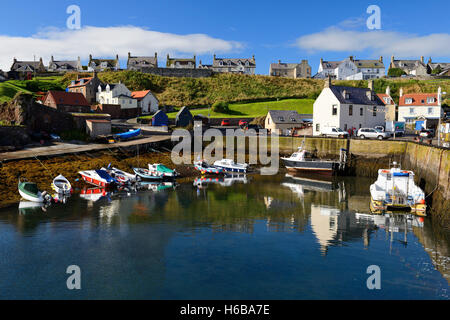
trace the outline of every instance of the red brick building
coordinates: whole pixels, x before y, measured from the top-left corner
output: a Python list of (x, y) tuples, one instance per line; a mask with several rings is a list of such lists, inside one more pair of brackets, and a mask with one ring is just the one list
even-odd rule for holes
[(45, 96), (43, 100), (43, 105), (53, 108), (59, 111), (67, 112), (71, 112), (88, 113), (91, 111), (90, 105), (86, 99), (83, 94), (79, 93), (68, 92), (62, 91), (49, 91)]

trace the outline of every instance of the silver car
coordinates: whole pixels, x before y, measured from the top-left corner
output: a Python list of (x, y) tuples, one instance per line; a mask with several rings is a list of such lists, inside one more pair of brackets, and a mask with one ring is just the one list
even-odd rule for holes
[(391, 137), (391, 134), (387, 132), (383, 132), (383, 131), (372, 128), (360, 128), (357, 133), (357, 137), (364, 139), (369, 138), (382, 140), (383, 139), (387, 139)]

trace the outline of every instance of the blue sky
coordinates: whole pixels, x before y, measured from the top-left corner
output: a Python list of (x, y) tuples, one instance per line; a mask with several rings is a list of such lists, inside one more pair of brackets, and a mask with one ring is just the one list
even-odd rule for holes
[[(141, 55), (152, 55), (158, 50), (160, 67), (164, 65), (167, 52), (183, 58), (197, 53), (197, 60), (210, 65), (214, 51), (220, 57), (250, 57), (255, 54), (257, 66), (256, 73), (267, 75), (271, 61), (296, 62), (306, 58), (316, 73), (320, 57), (328, 60), (340, 60), (351, 55), (361, 58), (378, 58), (381, 54), (387, 63), (392, 55), (405, 58), (433, 57), (433, 61), (450, 61), (450, 26), (446, 13), (450, 12), (450, 2), (433, 0), (423, 1), (255, 1), (137, 1), (133, 0), (123, 1), (48, 0), (42, 1), (1, 2), (3, 16), (0, 20), (0, 68), (9, 70), (13, 57), (24, 60), (32, 60), (34, 55), (43, 57), (46, 63), (52, 54), (57, 58), (76, 58), (79, 54), (85, 63), (89, 53), (105, 57), (120, 54), (122, 67), (126, 65), (126, 55), (128, 51)], [(65, 8), (74, 4), (81, 8), (81, 31), (67, 30), (66, 21), (69, 16)], [(366, 20), (371, 15), (365, 12), (369, 5), (378, 5), (381, 10), (381, 30), (372, 31), (367, 29)]]

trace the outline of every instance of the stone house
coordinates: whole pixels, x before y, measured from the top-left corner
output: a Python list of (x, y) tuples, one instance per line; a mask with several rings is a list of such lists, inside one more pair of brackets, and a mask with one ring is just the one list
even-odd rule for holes
[(441, 87), (439, 87), (437, 93), (417, 93), (403, 94), (403, 90), (401, 87), (398, 109), (398, 120), (410, 125), (415, 123), (417, 121), (428, 120), (431, 122), (437, 122), (443, 115), (443, 108), (441, 107), (442, 101), (442, 92)]
[(111, 122), (112, 121), (103, 119), (99, 120), (89, 119), (87, 120), (86, 121), (86, 133), (92, 138), (98, 137), (98, 136), (102, 135), (106, 136), (111, 134)]
[(196, 69), (196, 58), (195, 54), (192, 59), (188, 58), (170, 58), (169, 54), (167, 54), (166, 68), (188, 69)]
[(383, 94), (377, 94), (377, 95), (381, 100), (383, 103), (385, 107), (385, 121), (397, 121), (398, 117), (398, 109), (396, 104), (393, 98), (391, 97), (390, 92), (390, 87), (388, 86), (385, 93)]
[(43, 63), (42, 57), (37, 61), (19, 61), (15, 58), (13, 59), (13, 63), (10, 70), (12, 73), (16, 73), (19, 74), (18, 78), (25, 79), (31, 79), (33, 73), (42, 73), (46, 72), (46, 69)]
[(52, 72), (80, 72), (83, 70), (80, 58), (79, 56), (77, 60), (71, 61), (56, 61), (53, 56), (51, 56), (51, 60), (49, 61), (49, 65), (47, 69), (47, 71)]
[(273, 63), (270, 65), (269, 76), (277, 76), (291, 78), (295, 79), (298, 78), (311, 78), (311, 68), (309, 64), (308, 65), (308, 60), (302, 60), (301, 63), (282, 63), (280, 59), (277, 63)]
[(73, 80), (67, 89), (70, 92), (77, 92), (83, 94), (87, 101), (91, 104), (96, 104), (96, 94), (98, 86), (102, 84), (97, 75), (97, 71), (94, 71), (93, 77), (83, 78), (78, 78), (77, 80)]
[(426, 76), (427, 74), (427, 67), (424, 62), (424, 57), (422, 56), (420, 60), (396, 60), (392, 55), (390, 64), (389, 69), (393, 68), (397, 68), (403, 70), (407, 75), (416, 76)]
[(143, 56), (140, 57), (136, 56), (131, 56), (131, 52), (128, 53), (127, 70), (143, 71), (141, 70), (144, 68), (158, 68), (158, 63), (157, 54), (156, 51), (154, 57), (148, 56), (149, 57)]
[(150, 90), (146, 90), (142, 91), (138, 91), (132, 92), (132, 98), (136, 99), (138, 104), (138, 108), (140, 109), (143, 114), (147, 114), (151, 113), (152, 114), (159, 110), (159, 101), (155, 96)]
[(363, 127), (372, 128), (376, 126), (385, 124), (385, 113), (384, 104), (376, 94), (373, 89), (373, 81), (369, 80), (369, 88), (362, 88), (339, 86), (333, 86), (329, 77), (325, 83), (324, 88), (314, 103), (313, 108), (313, 135), (318, 136), (322, 134), (322, 130), (326, 127), (332, 127), (339, 128), (346, 131), (352, 128), (358, 129)]
[(245, 58), (217, 58), (214, 53), (212, 68), (214, 72), (229, 73), (234, 73), (250, 75), (254, 75), (256, 66), (255, 56), (253, 55), (251, 59)]
[(377, 60), (368, 60), (356, 59), (352, 56), (351, 56), (341, 61), (324, 61), (322, 58), (320, 61), (318, 73), (313, 77), (323, 79), (330, 76), (332, 79), (343, 80), (368, 80), (378, 78), (385, 76), (385, 68), (382, 56)]
[(53, 108), (59, 111), (68, 112), (89, 113), (91, 110), (90, 105), (83, 95), (81, 93), (77, 93), (62, 91), (48, 91), (43, 100), (43, 105)]
[(311, 120), (314, 115), (308, 114), (299, 114), (295, 111), (291, 110), (270, 110), (267, 115), (265, 121), (264, 127), (268, 130), (269, 133), (275, 133), (279, 135), (291, 135), (293, 131), (304, 129), (306, 125), (307, 120)]
[(93, 71), (101, 72), (106, 71), (118, 71), (120, 68), (119, 60), (119, 56), (117, 54), (115, 59), (111, 59), (93, 58), (92, 55), (89, 55), (88, 71), (92, 72)]
[(437, 62), (433, 62), (431, 56), (427, 64), (427, 73), (430, 74), (440, 75), (443, 72), (449, 69), (450, 69), (450, 63)]

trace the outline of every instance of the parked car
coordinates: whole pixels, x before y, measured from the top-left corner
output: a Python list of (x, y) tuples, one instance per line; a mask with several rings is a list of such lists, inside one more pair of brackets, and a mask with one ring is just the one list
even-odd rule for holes
[(370, 138), (382, 140), (382, 139), (386, 139), (391, 137), (391, 134), (387, 132), (383, 132), (374, 128), (360, 128), (357, 133), (357, 137), (362, 138), (360, 139)]
[(240, 120), (238, 125), (240, 126), (238, 127), (246, 127), (248, 124), (248, 122), (244, 120)]
[(432, 138), (434, 135), (432, 130), (423, 129), (419, 132), (419, 136), (422, 137), (428, 138)]
[(223, 119), (221, 123), (221, 126), (230, 126), (230, 122), (229, 119)]
[(328, 137), (334, 137), (347, 138), (349, 135), (349, 133), (339, 128), (333, 127), (326, 127), (322, 129), (321, 136)]

